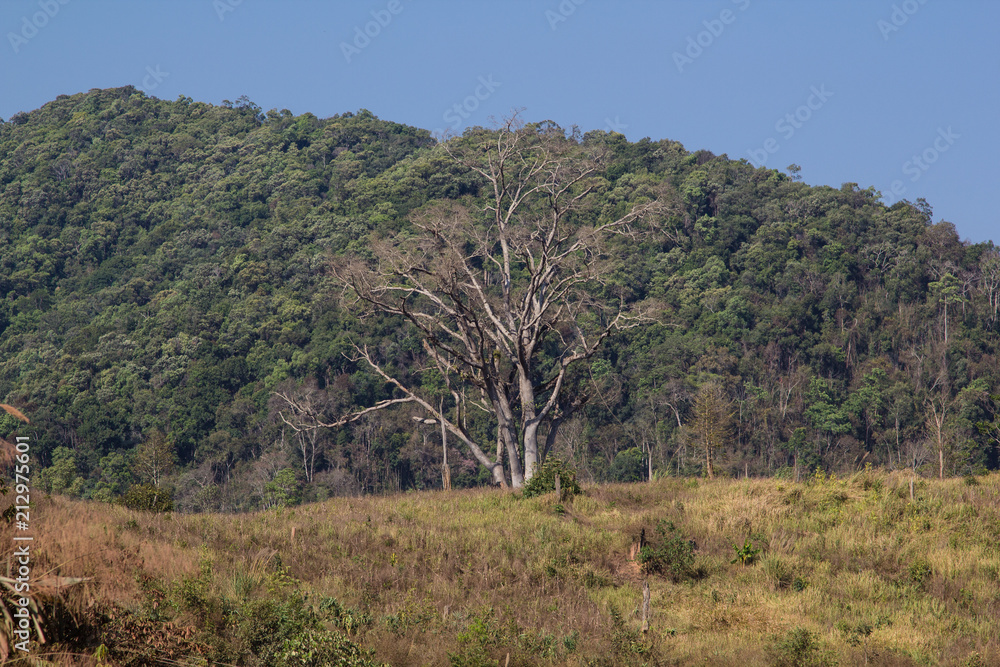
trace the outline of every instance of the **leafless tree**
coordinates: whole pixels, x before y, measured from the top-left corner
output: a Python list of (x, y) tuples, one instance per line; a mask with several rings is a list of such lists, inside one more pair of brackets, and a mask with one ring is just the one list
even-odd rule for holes
[[(479, 204), (435, 203), (412, 216), (414, 234), (379, 240), (372, 246), (374, 260), (348, 259), (334, 263), (333, 273), (347, 296), (375, 310), (400, 315), (416, 328), (428, 357), (444, 377), (453, 396), (462, 388), (473, 389), (468, 405), (487, 411), (496, 421), (499, 450), (505, 451), (512, 485), (518, 487), (531, 477), (564, 420), (583, 403), (585, 396), (568, 388), (574, 366), (592, 357), (611, 333), (641, 321), (641, 314), (626, 308), (622, 297), (613, 305), (594, 297), (602, 280), (608, 241), (615, 235), (635, 235), (664, 212), (664, 197), (655, 191), (633, 193), (634, 206), (622, 215), (606, 216), (597, 207), (602, 157), (552, 125), (522, 125), (516, 114), (495, 131), (455, 140), (445, 147), (456, 161), (479, 176), (482, 187)], [(433, 400), (388, 374), (369, 350), (359, 347), (357, 356), (398, 389), (396, 402), (414, 402), (443, 423), (502, 484), (506, 482), (500, 453), (495, 459), (467, 433), (460, 419), (448, 420)]]
[(330, 419), (327, 415), (332, 407), (330, 398), (325, 391), (319, 389), (315, 381), (310, 379), (300, 385), (296, 385), (293, 381), (286, 381), (273, 393), (272, 404), (282, 422), (292, 430), (294, 443), (301, 457), (306, 481), (312, 483), (316, 470), (317, 458), (322, 455), (325, 435), (323, 425)]

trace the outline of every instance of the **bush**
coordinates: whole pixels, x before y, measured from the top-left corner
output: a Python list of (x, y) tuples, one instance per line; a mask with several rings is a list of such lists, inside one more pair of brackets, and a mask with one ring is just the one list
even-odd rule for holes
[(795, 628), (787, 633), (770, 651), (772, 664), (778, 667), (824, 667), (835, 664), (827, 651), (823, 651), (816, 635), (804, 628)]
[(135, 484), (130, 487), (120, 500), (122, 505), (130, 509), (160, 512), (173, 512), (173, 502), (172, 493), (149, 484)]
[(283, 646), (274, 656), (275, 665), (291, 667), (322, 667), (330, 665), (341, 667), (377, 667), (380, 663), (373, 662), (370, 652), (362, 649), (341, 634), (327, 630), (315, 630), (301, 633), (285, 640)]
[(546, 461), (536, 468), (535, 474), (523, 489), (523, 497), (528, 498), (544, 494), (555, 490), (555, 478), (558, 473), (560, 480), (560, 486), (564, 499), (582, 492), (576, 480), (576, 472), (560, 459), (551, 456)]
[(696, 573), (693, 567), (694, 557), (694, 545), (689, 541), (684, 539), (672, 522), (660, 520), (657, 525), (656, 532), (659, 537), (655, 542), (643, 546), (637, 555), (637, 559), (647, 573), (662, 574), (669, 577), (675, 582), (694, 577)]

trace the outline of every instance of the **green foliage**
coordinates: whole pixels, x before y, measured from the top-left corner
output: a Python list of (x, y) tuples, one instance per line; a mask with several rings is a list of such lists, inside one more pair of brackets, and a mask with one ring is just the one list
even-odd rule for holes
[(57, 447), (52, 455), (52, 465), (42, 470), (38, 476), (38, 485), (47, 492), (74, 496), (78, 496), (82, 493), (84, 486), (84, 478), (78, 474), (77, 454), (67, 447)]
[(286, 639), (280, 649), (275, 653), (273, 665), (281, 667), (325, 667), (331, 665), (343, 667), (377, 667), (381, 664), (372, 659), (371, 652), (364, 650), (339, 633), (327, 630), (306, 630)]
[(319, 610), (325, 614), (337, 627), (342, 628), (348, 636), (356, 635), (361, 630), (370, 626), (373, 620), (370, 614), (350, 608), (346, 608), (334, 598), (327, 598), (322, 599)]
[(295, 471), (289, 468), (285, 468), (276, 472), (274, 478), (265, 485), (265, 499), (264, 503), (266, 507), (280, 506), (285, 507), (294, 506), (300, 502), (300, 490)]
[(733, 564), (739, 563), (744, 566), (753, 565), (756, 561), (761, 551), (759, 547), (754, 547), (752, 543), (749, 539), (745, 539), (743, 546), (733, 545), (735, 552), (735, 558), (730, 562)]
[[(555, 657), (558, 647), (555, 637), (548, 634), (529, 632), (520, 627), (515, 621), (502, 622), (492, 609), (483, 609), (471, 615), (468, 625), (457, 636), (459, 651), (448, 653), (451, 667), (491, 667), (503, 661), (504, 655), (513, 656), (523, 654), (533, 659), (543, 659)], [(575, 650), (575, 637), (567, 644), (564, 637), (563, 645), (566, 651)], [(516, 657), (513, 664), (518, 664)]]
[(650, 649), (640, 631), (628, 627), (621, 613), (616, 607), (612, 606), (609, 611), (611, 622), (611, 628), (609, 634), (609, 640), (613, 653), (617, 656), (624, 658), (643, 655), (649, 653)]
[(639, 482), (644, 480), (646, 473), (646, 465), (645, 458), (641, 450), (635, 446), (617, 453), (608, 473), (608, 480), (614, 482)]
[(919, 587), (924, 587), (934, 573), (929, 562), (923, 558), (917, 558), (908, 565), (906, 572), (909, 582)]
[(636, 558), (646, 572), (664, 575), (676, 582), (686, 579), (697, 577), (698, 573), (694, 567), (694, 546), (691, 541), (685, 539), (673, 523), (660, 519), (657, 524), (656, 531), (657, 537), (648, 544), (644, 545), (639, 551)]
[(342, 634), (326, 629), (322, 623), (330, 618), (322, 611), (317, 612), (303, 593), (293, 590), (282, 597), (250, 600), (234, 609), (227, 619), (223, 635), (225, 641), (218, 646), (219, 660), (243, 660), (252, 665), (282, 665), (293, 666), (344, 665), (364, 667), (376, 665), (369, 651), (364, 651)]
[(120, 499), (121, 504), (130, 509), (158, 512), (173, 512), (173, 501), (172, 494), (169, 490), (158, 488), (150, 484), (133, 484)]
[(523, 497), (529, 498), (551, 492), (555, 490), (555, 477), (559, 475), (562, 498), (567, 499), (582, 492), (576, 480), (576, 471), (559, 458), (550, 456), (535, 470), (535, 474), (523, 488)]
[(791, 630), (770, 649), (771, 664), (777, 667), (824, 667), (836, 664), (831, 654), (823, 649), (816, 635), (804, 628), (799, 627)]

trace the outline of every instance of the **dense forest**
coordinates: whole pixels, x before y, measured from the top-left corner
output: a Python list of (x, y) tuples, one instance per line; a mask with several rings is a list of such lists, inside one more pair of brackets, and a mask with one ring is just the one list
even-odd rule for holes
[[(441, 435), (412, 404), (400, 403), (335, 428), (296, 428), (288, 407), (306, 405), (314, 426), (398, 397), (399, 389), (358, 358), (357, 349), (372, 350), (392, 376), (439, 399), (442, 412), (458, 416), (462, 405), (442, 390), (418, 331), (401, 314), (353, 307), (333, 266), (349, 257), (371, 262), (378, 240), (410, 237), (422, 212), (451, 203), (482, 213), (489, 205), (488, 180), (456, 156), (496, 140), (498, 129), (473, 128), (443, 143), (427, 131), (381, 120), (366, 110), (326, 119), (261, 108), (245, 98), (217, 106), (182, 98), (165, 102), (128, 87), (65, 96), (0, 124), (0, 397), (30, 416), (37, 485), (51, 492), (98, 500), (171, 498), (179, 511), (245, 510), (343, 495), (442, 487)], [(635, 481), (658, 475), (805, 475), (819, 468), (836, 474), (871, 466), (910, 468), (929, 476), (967, 475), (997, 469), (1000, 440), (1000, 255), (992, 243), (963, 243), (953, 223), (934, 222), (928, 202), (882, 204), (878, 191), (849, 182), (838, 189), (803, 184), (794, 165), (784, 173), (665, 140), (630, 143), (621, 134), (561, 128), (549, 121), (525, 126), (539, 135), (559, 135), (567, 159), (599, 156), (587, 206), (573, 212), (578, 223), (598, 227), (656, 196), (664, 204), (650, 233), (608, 241), (602, 250), (602, 279), (591, 286), (594, 304), (623, 304), (648, 314), (641, 325), (617, 330), (566, 376), (566, 395), (577, 399), (554, 435), (549, 456), (570, 462), (584, 481)], [(490, 484), (491, 474), (453, 437), (448, 450), (453, 486)], [(486, 451), (497, 444), (496, 424), (485, 413), (468, 412), (468, 430)], [(554, 362), (543, 344), (537, 382), (545, 384)], [(0, 435), (8, 436), (22, 425), (9, 415), (0, 420)]]

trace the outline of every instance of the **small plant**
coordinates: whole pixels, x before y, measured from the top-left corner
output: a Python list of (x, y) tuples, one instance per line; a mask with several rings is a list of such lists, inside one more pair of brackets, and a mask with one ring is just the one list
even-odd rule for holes
[(644, 545), (639, 551), (636, 558), (646, 572), (666, 575), (676, 582), (696, 576), (693, 566), (694, 558), (694, 545), (683, 537), (672, 522), (660, 520), (657, 525), (656, 532), (660, 538), (654, 543)]
[(746, 539), (742, 547), (734, 544), (734, 549), (736, 553), (735, 558), (730, 562), (733, 564), (740, 563), (744, 566), (753, 565), (756, 561), (762, 549), (754, 547), (750, 540)]
[(907, 570), (908, 577), (911, 583), (919, 587), (923, 587), (930, 578), (932, 574), (932, 570), (930, 565), (925, 559), (919, 558), (911, 563)]

